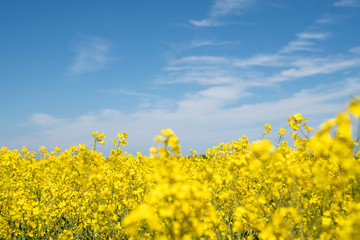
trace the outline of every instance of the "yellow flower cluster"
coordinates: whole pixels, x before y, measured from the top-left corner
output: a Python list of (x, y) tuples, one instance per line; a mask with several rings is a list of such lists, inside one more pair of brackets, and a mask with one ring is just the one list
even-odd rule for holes
[[(127, 144), (127, 133), (121, 133), (112, 141), (116, 148), (106, 157), (96, 150), (96, 143), (105, 144), (103, 133), (93, 132), (94, 142), (92, 149), (81, 144), (62, 151), (58, 147), (50, 152), (42, 146), (38, 154), (25, 148), (21, 150), (10, 150), (5, 147), (0, 148), (0, 239), (265, 239), (360, 239), (360, 169), (359, 154), (355, 151), (357, 142), (353, 140), (352, 131), (353, 122), (360, 117), (360, 97), (349, 102), (348, 109), (322, 125), (319, 131), (309, 138), (310, 127), (306, 125), (307, 119), (298, 114), (291, 116), (288, 121), (294, 143), (292, 148), (283, 140), (287, 131), (282, 127), (279, 132), (279, 142), (275, 147), (270, 140), (262, 139), (251, 144), (244, 135), (236, 141), (221, 144), (207, 150), (205, 155), (198, 155), (195, 150), (191, 150), (191, 156), (183, 156), (180, 152), (179, 140), (171, 129), (164, 129), (155, 139), (156, 145), (150, 149), (150, 157), (145, 156), (138, 152), (136, 157), (120, 149)], [(271, 124), (264, 124), (264, 135), (271, 131)]]

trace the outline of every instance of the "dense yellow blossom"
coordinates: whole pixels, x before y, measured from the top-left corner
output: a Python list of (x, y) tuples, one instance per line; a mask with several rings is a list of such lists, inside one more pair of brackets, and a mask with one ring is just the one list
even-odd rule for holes
[[(287, 131), (281, 127), (277, 144), (265, 139), (250, 143), (247, 137), (243, 136), (237, 140), (209, 148), (204, 155), (198, 155), (195, 150), (190, 150), (191, 156), (182, 156), (179, 139), (171, 129), (163, 129), (155, 139), (155, 146), (151, 147), (149, 158), (138, 151), (136, 157), (121, 150), (127, 143), (127, 133), (120, 133), (113, 141), (114, 148), (106, 158), (96, 148), (96, 143), (105, 144), (105, 134), (93, 131), (94, 142), (92, 148), (82, 144), (62, 150), (58, 147), (51, 151), (42, 146), (37, 154), (25, 147), (20, 151), (1, 147), (0, 152), (0, 239), (270, 239), (336, 239), (357, 240), (360, 235), (360, 165), (353, 128), (359, 116), (360, 103), (359, 98), (354, 98), (349, 104), (348, 110), (340, 113), (335, 117), (321, 125), (320, 129), (309, 137), (312, 128), (306, 125), (307, 120), (300, 113), (289, 117), (288, 121), (294, 143), (293, 148), (284, 140)], [(264, 136), (271, 131), (271, 125), (267, 123), (264, 127)]]
[(271, 125), (269, 123), (265, 123), (267, 124), (264, 124), (264, 131), (263, 129), (264, 134), (266, 134), (270, 133), (271, 129)]
[(282, 128), (281, 127), (278, 133), (280, 135), (286, 135), (286, 129)]

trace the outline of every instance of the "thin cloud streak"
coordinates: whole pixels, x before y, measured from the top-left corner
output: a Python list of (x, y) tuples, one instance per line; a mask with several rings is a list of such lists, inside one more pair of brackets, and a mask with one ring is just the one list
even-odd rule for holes
[(225, 25), (225, 23), (216, 21), (217, 20), (211, 19), (205, 19), (201, 20), (189, 20), (189, 24), (190, 23), (195, 26), (198, 27), (213, 27)]
[(350, 52), (356, 54), (360, 54), (360, 46), (356, 46), (358, 47), (354, 47), (350, 49)]
[(285, 62), (283, 57), (277, 54), (272, 54), (274, 55), (268, 54), (270, 55), (258, 54), (260, 55), (255, 55), (255, 56), (248, 59), (240, 60), (236, 60), (234, 61), (234, 65), (240, 67), (263, 66), (272, 67), (280, 67), (284, 66)]
[(323, 74), (329, 74), (357, 66), (360, 66), (360, 58), (358, 58), (347, 60), (338, 60), (332, 61), (326, 58), (327, 59), (304, 59), (293, 64), (298, 66), (297, 67), (281, 71), (280, 73), (267, 79), (267, 81), (274, 83), (306, 77)]
[(360, 5), (359, 1), (355, 0), (340, 0), (342, 1), (338, 1), (334, 3), (334, 6), (341, 7), (359, 7)]
[(205, 86), (208, 85), (217, 85), (228, 84), (233, 83), (238, 81), (239, 77), (225, 70), (221, 69), (217, 67), (212, 69), (211, 68), (203, 67), (195, 68), (197, 67), (191, 67), (186, 70), (182, 70), (172, 71), (158, 78), (156, 82), (158, 84), (176, 84), (193, 83), (197, 83)]
[(217, 17), (226, 15), (231, 14), (233, 13), (238, 14), (243, 10), (248, 8), (253, 5), (253, 3), (256, 1), (252, 0), (216, 0), (214, 4), (211, 9), (210, 14), (211, 17)]
[(89, 72), (97, 71), (103, 69), (112, 60), (109, 55), (111, 47), (110, 43), (103, 39), (98, 37), (92, 37), (87, 41), (79, 44), (75, 49), (75, 53), (76, 53), (74, 58), (73, 63), (69, 70), (70, 74), (74, 75)]
[(195, 47), (212, 46), (216, 46), (233, 45), (237, 45), (242, 43), (239, 41), (218, 41), (202, 40), (203, 41), (196, 40), (198, 41), (193, 41), (190, 46), (195, 48)]
[(331, 18), (319, 18), (321, 19), (317, 19), (316, 22), (316, 23), (321, 24), (325, 24), (334, 22), (333, 21), (333, 19)]
[(109, 94), (120, 95), (125, 95), (141, 97), (156, 97), (155, 95), (141, 92), (134, 91), (130, 91), (125, 89), (116, 89), (112, 90), (101, 90), (99, 91), (105, 93)]
[(209, 18), (204, 19), (200, 20), (189, 20), (189, 23), (197, 27), (215, 27), (225, 25), (227, 24), (224, 22), (219, 21), (218, 18), (221, 17), (231, 14), (240, 14), (244, 11), (252, 6), (255, 2), (255, 0), (215, 0), (214, 4), (213, 4), (209, 13), (208, 12)]
[(328, 39), (327, 38), (331, 35), (328, 33), (314, 33), (304, 32), (297, 34), (297, 39), (288, 43), (287, 45), (280, 50), (280, 53), (289, 53), (297, 51), (308, 51), (313, 52), (322, 51), (322, 49), (314, 47), (313, 47), (316, 43), (312, 41), (318, 40), (316, 41)]
[(298, 51), (308, 51), (313, 52), (322, 51), (320, 50), (322, 49), (311, 47), (315, 45), (313, 42), (301, 40), (296, 40), (291, 42), (280, 51), (283, 53), (288, 53)]
[(209, 56), (188, 56), (190, 57), (186, 57), (173, 61), (172, 64), (176, 64), (191, 63), (205, 63), (212, 64), (221, 63), (225, 63), (228, 61), (227, 58), (223, 57)]
[(309, 39), (324, 40), (330, 36), (330, 34), (328, 33), (312, 33), (305, 32), (297, 34), (298, 37), (302, 39)]

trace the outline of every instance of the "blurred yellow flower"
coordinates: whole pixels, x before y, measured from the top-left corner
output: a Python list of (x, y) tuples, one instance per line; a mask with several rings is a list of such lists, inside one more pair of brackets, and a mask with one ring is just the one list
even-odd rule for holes
[(173, 135), (175, 133), (169, 128), (167, 129), (165, 129), (161, 130), (161, 132), (164, 136), (169, 137)]
[(280, 135), (286, 135), (286, 129), (282, 128), (281, 127), (278, 133)]

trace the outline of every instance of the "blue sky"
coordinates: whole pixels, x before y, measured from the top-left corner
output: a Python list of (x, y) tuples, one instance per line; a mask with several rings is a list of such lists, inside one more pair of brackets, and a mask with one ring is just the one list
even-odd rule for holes
[(188, 155), (190, 147), (201, 153), (220, 142), (235, 140), (246, 134), (253, 141), (262, 135), (263, 123), (273, 124), (273, 133), (269, 137), (274, 141), (279, 127), (287, 127), (286, 119), (292, 114), (301, 113), (309, 119), (309, 125), (315, 127), (345, 108), (347, 100), (360, 93), (360, 0), (354, 0), (266, 0), (137, 1), (58, 1), (54, 0), (32, 1), (1, 1), (0, 14), (0, 78), (2, 87), (0, 129), (0, 145), (13, 149), (25, 146), (36, 151), (42, 144), (52, 150), (56, 145), (64, 148), (82, 143), (90, 146), (91, 131), (101, 131), (107, 135), (107, 144), (99, 150), (107, 152), (112, 148), (111, 141), (117, 133), (125, 131), (129, 136), (129, 145), (124, 149), (131, 153), (138, 151), (147, 154), (155, 136), (163, 128), (172, 128), (179, 137), (183, 153)]

